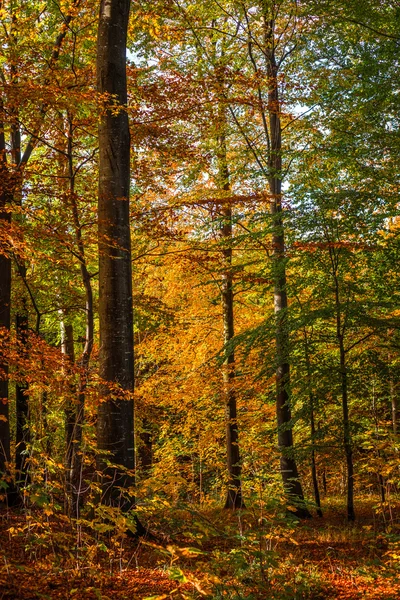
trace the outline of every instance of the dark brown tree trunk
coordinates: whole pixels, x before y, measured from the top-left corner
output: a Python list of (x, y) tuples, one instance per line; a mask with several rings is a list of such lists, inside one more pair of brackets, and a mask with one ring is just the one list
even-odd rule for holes
[[(241, 483), (241, 469), (239, 445), (239, 438), (237, 416), (237, 406), (235, 388), (235, 359), (233, 350), (228, 347), (234, 336), (233, 293), (232, 270), (232, 250), (230, 246), (223, 249), (224, 267), (225, 271), (222, 278), (221, 287), (224, 331), (224, 339), (226, 355), (222, 369), (225, 400), (226, 438), (226, 449), (228, 473), (228, 490), (225, 505), (225, 509), (237, 509), (243, 506)], [(223, 242), (230, 245), (232, 240), (232, 212), (230, 207), (223, 209), (223, 221), (222, 230)]]
[(398, 399), (396, 393), (396, 388), (395, 384), (394, 377), (392, 370), (390, 368), (389, 379), (389, 383), (390, 397), (391, 407), (392, 427), (394, 435), (396, 436), (398, 432), (399, 411), (398, 408)]
[(325, 497), (327, 494), (327, 481), (326, 472), (326, 468), (324, 467), (322, 474), (322, 481), (324, 493)]
[(321, 504), (320, 497), (318, 481), (314, 444), (315, 444), (316, 433), (314, 415), (314, 398), (311, 392), (309, 397), (310, 403), (310, 416), (311, 438), (312, 447), (311, 456), (311, 465), (312, 477), (314, 493), (315, 502), (317, 507), (317, 513), (319, 517), (323, 516), (321, 508)]
[[(2, 344), (2, 348), (0, 370), (0, 474), (5, 475), (8, 471), (8, 464), (11, 458), (10, 451), (10, 433), (9, 416), (8, 393), (8, 362), (7, 353), (10, 324), (11, 277), (11, 261), (7, 254), (0, 253), (0, 332)], [(10, 223), (10, 214), (6, 208), (3, 194), (1, 194), (0, 201), (0, 228), (3, 229)]]
[[(225, 403), (226, 443), (226, 451), (228, 475), (228, 488), (225, 509), (240, 509), (243, 505), (241, 482), (241, 469), (239, 445), (239, 436), (237, 418), (237, 404), (235, 390), (235, 359), (234, 352), (230, 345), (234, 336), (234, 303), (232, 265), (232, 213), (231, 202), (228, 197), (222, 200), (221, 211), (221, 221), (220, 234), (222, 249), (222, 263), (221, 297), (223, 321), (223, 336), (226, 356), (222, 368)], [(226, 120), (223, 107), (219, 114), (218, 159), (218, 187), (225, 192), (230, 192), (229, 172), (227, 160), (226, 138), (225, 134)]]
[[(4, 108), (3, 99), (1, 96), (0, 101), (0, 238), (3, 246), (0, 252), (0, 327), (3, 338), (3, 347), (7, 353), (8, 342), (5, 338), (9, 335), (10, 325), (11, 279), (11, 258), (5, 245), (3, 234), (11, 224), (11, 202), (16, 187), (20, 188), (22, 173), (34, 149), (47, 108), (45, 104), (41, 105), (39, 111), (40, 118), (37, 129), (27, 142), (24, 152), (21, 157), (21, 138), (16, 116), (18, 112), (16, 107), (10, 106), (9, 117), (11, 114), (11, 150), (13, 165), (13, 170), (7, 166), (5, 133), (4, 128)], [(10, 431), (8, 398), (9, 394), (8, 385), (8, 365), (7, 356), (1, 355), (0, 360), (0, 474), (5, 474), (10, 486), (7, 494), (9, 504), (14, 504), (19, 500), (17, 491), (7, 472), (11, 458), (10, 451)], [(58, 60), (62, 43), (69, 30), (68, 26), (73, 17), (69, 15), (64, 18), (63, 29), (56, 38), (51, 56), (52, 63)], [(14, 82), (18, 76), (12, 63), (10, 69), (12, 81)], [(16, 43), (13, 30), (9, 39)], [(77, 6), (81, 0), (76, 0), (72, 5)], [(17, 17), (12, 15), (13, 23)], [(45, 78), (45, 84), (50, 83)]]
[(332, 269), (332, 274), (334, 285), (335, 300), (336, 320), (336, 336), (339, 349), (339, 368), (342, 402), (343, 424), (343, 445), (345, 454), (347, 470), (347, 517), (349, 521), (355, 521), (354, 500), (354, 474), (352, 444), (348, 402), (348, 383), (347, 374), (346, 353), (344, 343), (344, 334), (345, 328), (342, 322), (342, 312), (340, 297), (340, 285), (338, 277), (338, 256), (329, 239), (329, 253)]
[(133, 505), (132, 490), (128, 491), (134, 485), (134, 416), (133, 393), (134, 384), (131, 249), (129, 211), (130, 164), (130, 136), (127, 110), (126, 57), (127, 30), (130, 5), (130, 0), (101, 0), (97, 48), (97, 87), (103, 106), (99, 127), (99, 306), (100, 346), (99, 363), (101, 386), (97, 433), (99, 454), (97, 467), (102, 474), (102, 502), (120, 507), (128, 511)]
[(315, 503), (317, 507), (317, 513), (319, 517), (323, 516), (322, 514), (318, 481), (315, 452), (316, 433), (314, 412), (315, 408), (315, 401), (312, 386), (312, 379), (311, 362), (309, 352), (309, 341), (306, 328), (303, 329), (304, 336), (305, 354), (307, 377), (307, 381), (309, 400), (310, 419), (311, 439), (311, 469)]
[[(28, 477), (28, 470), (27, 468), (29, 463), (27, 453), (30, 439), (29, 424), (29, 408), (28, 385), (25, 381), (16, 385), (16, 453), (15, 460), (18, 484), (24, 486), (29, 482)], [(28, 333), (28, 315), (20, 313), (16, 317), (16, 327), (17, 339), (19, 343), (21, 355), (26, 357), (27, 353)]]
[(347, 471), (347, 517), (349, 521), (355, 521), (354, 502), (354, 474), (353, 461), (352, 444), (350, 426), (348, 403), (347, 369), (346, 360), (342, 334), (339, 338), (340, 354), (340, 368), (342, 399), (343, 421), (343, 440), (346, 459)]
[(0, 262), (0, 330), (2, 351), (0, 357), (0, 476), (5, 477), (9, 484), (9, 465), (11, 457), (10, 450), (10, 433), (8, 391), (8, 359), (7, 355), (9, 343), (8, 339), (10, 328), (11, 279), (11, 261), (6, 244), (6, 234), (11, 222), (11, 214), (9, 206), (11, 191), (11, 183), (9, 179), (9, 172), (7, 167), (6, 148), (4, 129), (4, 109), (2, 101), (0, 107), (0, 237), (1, 241)]
[(296, 514), (302, 518), (311, 516), (304, 504), (304, 497), (294, 453), (290, 396), (289, 332), (287, 312), (288, 307), (286, 279), (286, 262), (282, 205), (282, 150), (279, 91), (278, 86), (278, 67), (276, 61), (274, 43), (274, 30), (275, 24), (266, 13), (264, 17), (265, 37), (265, 54), (267, 58), (268, 86), (269, 154), (269, 176), (270, 208), (272, 219), (272, 264), (274, 283), (274, 307), (276, 323), (276, 403), (278, 434), (278, 443), (281, 454), (280, 466), (284, 489), (289, 501), (297, 507)]
[[(28, 384), (23, 381), (16, 384), (16, 443), (15, 460), (17, 476), (20, 485), (24, 486), (28, 483), (27, 476), (27, 445), (30, 439), (29, 424), (29, 407)], [(19, 344), (19, 350), (22, 356), (26, 359), (28, 352), (28, 314), (26, 294), (23, 294), (20, 302), (22, 306), (16, 316), (16, 331)], [(11, 153), (13, 166), (16, 170), (21, 161), (21, 133), (19, 125), (18, 106), (14, 106), (11, 110)], [(23, 285), (25, 285), (27, 272), (26, 264), (24, 260), (20, 261), (16, 258), (19, 274), (22, 280)], [(22, 208), (22, 201), (21, 184), (13, 190), (14, 202), (17, 198), (19, 207)], [(18, 85), (18, 74), (13, 63), (11, 67), (12, 85)], [(16, 218), (21, 222), (23, 222), (22, 212)], [(14, 43), (16, 41), (13, 35)]]
[[(47, 390), (43, 390), (41, 394), (40, 417), (41, 415), (41, 446), (42, 446), (40, 454), (46, 459), (50, 458), (52, 454), (52, 432), (50, 431), (48, 419), (48, 394)], [(45, 460), (45, 465), (44, 469), (43, 478), (46, 485), (51, 479), (51, 470), (49, 470), (47, 464), (47, 460)], [(42, 368), (44, 368), (44, 365), (42, 361)]]
[[(74, 476), (74, 464), (79, 453), (79, 444), (77, 426), (77, 414), (78, 410), (75, 385), (71, 383), (65, 411), (66, 454), (65, 459), (66, 474), (67, 494), (69, 505), (68, 513), (78, 516), (78, 512), (77, 503), (79, 483)], [(73, 325), (65, 323), (61, 320), (61, 351), (65, 358), (64, 369), (67, 375), (71, 367), (75, 361), (75, 356), (73, 332)]]

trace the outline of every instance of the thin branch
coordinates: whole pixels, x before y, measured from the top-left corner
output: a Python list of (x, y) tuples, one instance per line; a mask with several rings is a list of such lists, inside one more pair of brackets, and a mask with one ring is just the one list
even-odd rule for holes
[(262, 163), (260, 158), (259, 158), (257, 153), (247, 135), (244, 131), (234, 112), (234, 111), (230, 105), (229, 109), (232, 116), (240, 132), (244, 138), (248, 147), (252, 153), (256, 161), (263, 173), (266, 178), (268, 178), (268, 173), (265, 169), (264, 165)]
[(375, 332), (370, 332), (370, 333), (366, 335), (348, 347), (345, 351), (347, 353), (351, 350), (356, 346), (364, 341), (374, 335)]
[(335, 15), (338, 16), (342, 21), (346, 22), (346, 21), (354, 24), (359, 25), (371, 31), (376, 34), (393, 40), (400, 43), (400, 38), (398, 37), (376, 29), (360, 21), (355, 20), (357, 19), (346, 18), (341, 15)]

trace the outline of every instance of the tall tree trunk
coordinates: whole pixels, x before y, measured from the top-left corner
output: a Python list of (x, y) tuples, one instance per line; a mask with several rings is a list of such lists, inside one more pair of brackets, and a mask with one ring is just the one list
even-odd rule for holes
[[(11, 458), (10, 451), (10, 431), (9, 416), (8, 393), (8, 360), (7, 353), (10, 324), (11, 279), (11, 261), (5, 248), (0, 253), (0, 330), (2, 348), (0, 370), (0, 473), (4, 475), (8, 470), (8, 464)], [(6, 193), (2, 191), (0, 197), (0, 221), (1, 235), (11, 221), (11, 216), (6, 206)], [(0, 173), (3, 182), (0, 185), (7, 186), (6, 180), (2, 177), (4, 173)]]
[(396, 393), (396, 387), (395, 383), (394, 374), (392, 368), (389, 368), (389, 388), (391, 408), (392, 425), (393, 433), (396, 437), (399, 428), (398, 421), (399, 423), (399, 418), (398, 399)]
[(343, 341), (343, 336), (339, 337), (340, 355), (340, 368), (342, 399), (343, 421), (343, 440), (346, 459), (347, 471), (347, 517), (349, 521), (355, 521), (354, 502), (354, 474), (353, 461), (352, 444), (350, 426), (348, 403), (348, 393), (347, 372), (346, 359)]
[(72, 512), (77, 518), (82, 502), (82, 485), (83, 463), (82, 445), (85, 404), (85, 395), (87, 384), (89, 366), (93, 347), (94, 327), (93, 302), (93, 294), (90, 275), (87, 266), (84, 243), (82, 236), (82, 229), (79, 216), (78, 199), (75, 190), (75, 174), (73, 159), (73, 116), (68, 113), (68, 138), (67, 151), (69, 186), (69, 200), (71, 204), (74, 227), (82, 280), (85, 293), (85, 343), (83, 351), (78, 363), (80, 371), (77, 396), (70, 419), (73, 424), (72, 439), (67, 441), (67, 448), (70, 452), (67, 456), (68, 479), (71, 490)]
[[(65, 425), (66, 447), (65, 460), (66, 474), (67, 494), (69, 506), (68, 512), (77, 517), (76, 501), (77, 499), (77, 491), (76, 486), (80, 484), (75, 480), (73, 473), (73, 467), (76, 455), (79, 451), (76, 428), (77, 420), (77, 411), (76, 388), (74, 384), (70, 384), (69, 394), (66, 405), (65, 412)], [(64, 372), (69, 376), (70, 367), (75, 363), (75, 357), (73, 331), (73, 326), (61, 320), (60, 324), (61, 334), (61, 350), (64, 357)]]
[(226, 246), (223, 250), (224, 267), (225, 271), (222, 276), (221, 289), (224, 331), (224, 342), (227, 354), (222, 368), (225, 399), (226, 437), (227, 466), (229, 475), (227, 496), (225, 505), (225, 509), (237, 509), (243, 506), (241, 483), (241, 469), (239, 445), (239, 437), (237, 417), (237, 407), (235, 387), (235, 359), (233, 350), (229, 349), (229, 344), (234, 336), (233, 292), (232, 269), (232, 251), (231, 247), (232, 235), (232, 212), (231, 207), (225, 207), (223, 211), (223, 224), (221, 229), (223, 241)]
[(7, 355), (9, 343), (11, 290), (11, 260), (6, 241), (6, 234), (11, 222), (11, 213), (9, 205), (12, 184), (7, 166), (6, 147), (4, 128), (4, 107), (1, 99), (0, 104), (0, 240), (1, 244), (0, 255), (0, 331), (2, 351), (0, 357), (0, 476), (5, 477), (8, 483), (10, 482), (9, 473), (9, 465), (11, 457), (10, 450), (10, 437), (8, 379), (8, 359)]
[(268, 16), (267, 8), (264, 15), (265, 41), (265, 52), (267, 59), (268, 85), (269, 155), (269, 176), (270, 208), (272, 219), (272, 265), (274, 281), (274, 307), (276, 323), (276, 403), (278, 434), (278, 443), (281, 454), (280, 464), (283, 483), (287, 498), (297, 506), (296, 514), (300, 517), (309, 517), (310, 513), (304, 505), (304, 497), (294, 454), (290, 394), (289, 333), (287, 310), (288, 309), (286, 275), (286, 262), (282, 205), (282, 142), (281, 138), (280, 101), (278, 85), (278, 67), (276, 62), (274, 33), (275, 23)]
[[(0, 327), (3, 338), (3, 347), (7, 355), (8, 342), (6, 339), (9, 334), (10, 326), (11, 280), (11, 259), (4, 234), (11, 224), (11, 201), (16, 188), (20, 189), (23, 171), (34, 149), (48, 107), (43, 103), (39, 109), (39, 123), (35, 132), (28, 140), (23, 155), (21, 151), (21, 140), (14, 107), (10, 107), (8, 116), (11, 115), (11, 150), (13, 163), (13, 170), (7, 166), (5, 134), (4, 130), (5, 116), (3, 96), (0, 100), (0, 242), (1, 246), (0, 255)], [(7, 494), (9, 504), (13, 504), (18, 501), (18, 493), (7, 472), (11, 458), (10, 449), (10, 431), (8, 398), (9, 394), (8, 385), (8, 363), (6, 355), (1, 355), (0, 360), (0, 474), (5, 474), (10, 485)], [(64, 17), (63, 28), (56, 38), (51, 55), (51, 64), (58, 60), (61, 46), (66, 35), (69, 30), (68, 26), (73, 17), (69, 15)], [(10, 67), (11, 77), (14, 82), (18, 75), (12, 63)], [(75, 9), (79, 4), (80, 0), (74, 0), (73, 5)], [(12, 30), (10, 40), (16, 43)], [(16, 16), (12, 13), (12, 21), (15, 22)], [(49, 83), (49, 79), (45, 79), (45, 84)]]
[(311, 470), (315, 501), (317, 508), (317, 513), (319, 517), (323, 516), (322, 514), (318, 481), (316, 464), (315, 451), (316, 430), (315, 423), (315, 417), (314, 413), (315, 407), (315, 400), (312, 388), (312, 380), (311, 363), (308, 344), (308, 337), (306, 329), (305, 327), (304, 330), (305, 356), (306, 361), (307, 381), (309, 401), (310, 418), (311, 440), (312, 449), (311, 450)]
[(325, 497), (327, 494), (327, 480), (326, 471), (326, 467), (324, 466), (322, 474), (322, 481), (324, 493)]
[(316, 464), (315, 449), (314, 447), (316, 434), (314, 414), (314, 397), (311, 392), (309, 396), (310, 408), (310, 416), (311, 438), (312, 447), (311, 456), (311, 465), (312, 477), (314, 493), (315, 502), (317, 507), (317, 513), (319, 517), (323, 516), (321, 508), (320, 494), (319, 489), (317, 471)]
[[(232, 209), (230, 199), (223, 198), (221, 209), (221, 223), (220, 234), (222, 245), (222, 259), (223, 263), (221, 287), (221, 295), (223, 322), (223, 334), (226, 356), (224, 360), (222, 371), (225, 400), (226, 446), (226, 451), (228, 474), (228, 488), (225, 509), (237, 509), (243, 506), (241, 483), (241, 469), (239, 445), (239, 436), (237, 418), (237, 405), (235, 389), (235, 359), (234, 352), (229, 346), (234, 336), (234, 304), (232, 266)], [(224, 108), (220, 108), (219, 125), (220, 130), (218, 140), (218, 187), (225, 192), (230, 192), (229, 172), (227, 160), (226, 138), (225, 134), (226, 122)]]
[[(27, 444), (30, 440), (29, 423), (28, 416), (29, 406), (28, 385), (26, 381), (16, 383), (16, 442), (15, 461), (18, 481), (24, 486), (27, 482)], [(11, 148), (12, 164), (17, 176), (16, 183), (20, 178), (17, 169), (21, 161), (21, 133), (19, 123), (19, 115), (18, 106), (11, 107)], [(27, 345), (28, 341), (28, 313), (26, 293), (23, 293), (20, 302), (22, 306), (16, 316), (16, 331), (21, 354), (26, 358), (28, 351)], [(16, 259), (18, 270), (20, 276), (25, 290), (25, 285), (27, 273), (26, 262)], [(14, 185), (13, 196), (19, 207), (22, 208), (22, 202), (21, 181), (18, 186)], [(18, 84), (18, 74), (15, 66), (17, 62), (16, 59), (11, 66), (11, 79), (13, 87)], [(24, 219), (21, 210), (21, 214), (17, 215), (18, 222), (22, 223)], [(14, 35), (11, 36), (16, 47), (17, 41)], [(13, 25), (16, 20), (15, 15), (13, 15)]]
[(348, 380), (347, 373), (346, 354), (344, 340), (345, 327), (342, 322), (342, 310), (340, 296), (340, 284), (338, 276), (338, 255), (329, 239), (329, 253), (332, 269), (332, 274), (334, 285), (335, 300), (336, 320), (336, 336), (339, 349), (339, 368), (342, 402), (343, 424), (343, 445), (345, 454), (347, 471), (347, 517), (349, 521), (355, 521), (354, 500), (354, 474), (352, 444), (348, 402)]
[[(29, 482), (27, 469), (28, 465), (28, 459), (27, 452), (30, 439), (29, 424), (29, 410), (28, 385), (25, 381), (16, 385), (16, 450), (15, 461), (17, 474), (17, 478), (20, 483), (18, 485), (24, 486)], [(20, 345), (20, 351), (22, 355), (27, 355), (28, 321), (28, 316), (26, 312), (22, 313), (16, 315), (16, 328), (17, 338)]]
[(98, 467), (102, 474), (102, 502), (119, 506), (127, 511), (133, 504), (132, 496), (127, 493), (134, 483), (133, 471), (135, 466), (134, 439), (134, 416), (133, 393), (134, 384), (131, 249), (129, 213), (130, 161), (130, 136), (127, 110), (126, 57), (127, 30), (130, 5), (130, 0), (101, 0), (97, 48), (97, 88), (104, 106), (99, 125), (99, 303), (100, 348), (99, 363), (101, 386), (97, 433), (99, 454)]

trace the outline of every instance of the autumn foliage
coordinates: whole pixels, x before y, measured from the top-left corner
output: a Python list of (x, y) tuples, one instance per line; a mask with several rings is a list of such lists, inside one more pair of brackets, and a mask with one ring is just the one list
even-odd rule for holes
[(276, 599), (393, 599), (400, 597), (399, 450), (399, 121), (398, 69), (399, 9), (393, 2), (259, 0), (253, 4), (232, 1), (174, 2), (0, 0), (0, 598), (11, 598)]

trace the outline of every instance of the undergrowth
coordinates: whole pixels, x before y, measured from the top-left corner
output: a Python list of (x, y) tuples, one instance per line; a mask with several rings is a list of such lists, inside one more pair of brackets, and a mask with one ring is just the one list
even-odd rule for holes
[(179, 599), (194, 600), (202, 598), (220, 600), (304, 600), (336, 598), (363, 598), (395, 600), (400, 597), (400, 527), (398, 507), (393, 504), (390, 516), (386, 507), (369, 498), (359, 499), (359, 519), (354, 525), (348, 525), (336, 498), (330, 498), (324, 517), (301, 522), (282, 507), (281, 499), (270, 500), (263, 504), (248, 502), (246, 509), (234, 512), (223, 511), (211, 502), (201, 507), (156, 498), (136, 509), (140, 521), (149, 525), (149, 537), (134, 539), (135, 515), (98, 507), (78, 520), (68, 517), (52, 505), (34, 505), (19, 511), (3, 510), (1, 514), (0, 595), (2, 599), (62, 598), (141, 599), (154, 600)]

